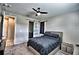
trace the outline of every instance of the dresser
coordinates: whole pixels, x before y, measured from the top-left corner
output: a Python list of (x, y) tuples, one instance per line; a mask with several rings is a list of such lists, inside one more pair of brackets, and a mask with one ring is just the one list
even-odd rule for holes
[(78, 43), (74, 45), (74, 55), (79, 55), (79, 43)]

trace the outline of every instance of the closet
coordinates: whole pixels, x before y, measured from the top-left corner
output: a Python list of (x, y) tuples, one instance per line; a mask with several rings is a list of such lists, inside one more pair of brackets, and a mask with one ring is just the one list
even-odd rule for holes
[(4, 23), (4, 27), (3, 25), (4, 29), (3, 27), (4, 31), (3, 35), (4, 33), (4, 37), (6, 37), (6, 46), (10, 46), (14, 45), (15, 32), (15, 17), (11, 16), (5, 16)]

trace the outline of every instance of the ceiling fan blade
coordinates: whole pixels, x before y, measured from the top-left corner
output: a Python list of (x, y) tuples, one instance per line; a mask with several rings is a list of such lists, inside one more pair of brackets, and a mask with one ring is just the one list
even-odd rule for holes
[(38, 12), (36, 9), (32, 8), (34, 11)]
[(42, 14), (48, 14), (48, 12), (39, 12)]

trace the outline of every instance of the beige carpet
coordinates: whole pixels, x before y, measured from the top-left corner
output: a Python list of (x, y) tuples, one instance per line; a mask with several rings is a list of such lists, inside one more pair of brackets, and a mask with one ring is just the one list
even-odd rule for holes
[(12, 47), (6, 47), (5, 50), (4, 54), (7, 55), (35, 55), (27, 48), (27, 44), (25, 43), (21, 43), (23, 44), (16, 45)]
[[(4, 55), (34, 55), (27, 47), (27, 43), (21, 43), (23, 44), (14, 45), (16, 46), (6, 47), (5, 50)], [(65, 55), (59, 51), (54, 55)]]

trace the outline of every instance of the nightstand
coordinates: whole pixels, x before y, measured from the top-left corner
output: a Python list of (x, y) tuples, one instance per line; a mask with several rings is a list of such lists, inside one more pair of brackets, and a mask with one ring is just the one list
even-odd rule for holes
[(75, 44), (74, 49), (74, 55), (79, 55), (79, 43), (77, 44)]
[(76, 44), (76, 46), (78, 50), (78, 56), (79, 54), (79, 44)]

